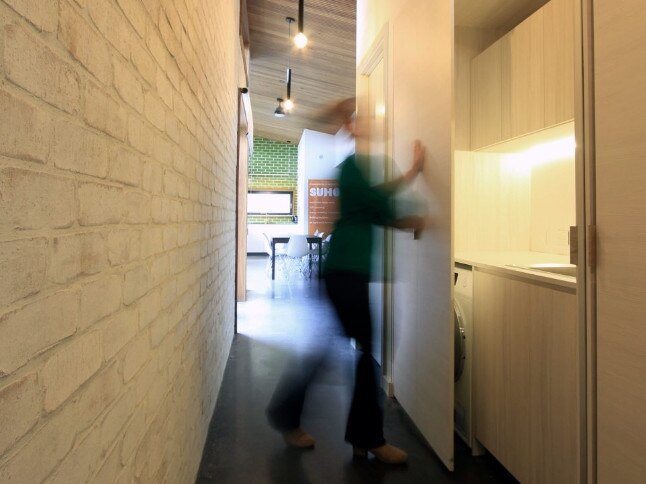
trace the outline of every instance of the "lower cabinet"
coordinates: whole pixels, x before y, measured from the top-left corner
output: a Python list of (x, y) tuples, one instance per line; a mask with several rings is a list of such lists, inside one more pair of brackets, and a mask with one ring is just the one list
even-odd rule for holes
[(522, 483), (576, 483), (580, 481), (580, 387), (579, 338), (577, 315), (577, 299), (574, 289), (544, 284), (519, 277), (499, 275), (476, 269), (474, 273), (474, 390), (475, 437)]

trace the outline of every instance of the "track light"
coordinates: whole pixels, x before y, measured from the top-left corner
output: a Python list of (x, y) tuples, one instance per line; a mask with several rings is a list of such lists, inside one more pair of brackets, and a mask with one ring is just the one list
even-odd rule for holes
[(286, 73), (286, 84), (287, 96), (284, 102), (284, 108), (288, 113), (293, 109), (294, 105), (293, 101), (291, 99), (291, 76), (292, 72), (290, 67), (288, 67)]
[(278, 104), (278, 105), (274, 112), (274, 116), (277, 117), (283, 117), (286, 115), (284, 107), (284, 102), (283, 98), (277, 98)]
[(294, 38), (294, 42), (297, 48), (302, 49), (307, 45), (308, 41), (307, 36), (303, 33), (304, 17), (304, 0), (299, 0), (299, 8), (298, 29), (298, 33)]

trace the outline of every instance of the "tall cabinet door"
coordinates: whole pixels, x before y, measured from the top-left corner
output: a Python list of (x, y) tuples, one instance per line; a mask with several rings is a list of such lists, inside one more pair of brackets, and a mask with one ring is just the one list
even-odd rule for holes
[(473, 59), (471, 65), (471, 93), (472, 97), (471, 114), (471, 148), (476, 149), (497, 143), (502, 140), (502, 67), (501, 62), (502, 42), (496, 42)]
[(646, 481), (646, 420), (644, 413), (646, 406), (646, 260), (643, 255), (646, 244), (646, 166), (644, 158), (646, 151), (646, 89), (646, 36), (644, 26), (646, 3), (642, 0), (593, 0), (594, 72), (596, 220), (598, 238), (597, 301), (597, 471), (599, 483), (640, 483)]
[(399, 232), (394, 240), (393, 267), (395, 286), (393, 291), (394, 337), (393, 379), (395, 396), (447, 467), (453, 469), (453, 416), (454, 412), (453, 363), (451, 238), (452, 226), (452, 101), (453, 79), (453, 1), (429, 0), (422, 2), (408, 0), (392, 24), (393, 100), (393, 153), (395, 162), (403, 169), (410, 167), (414, 139), (420, 139), (426, 148), (425, 180), (419, 179), (413, 189), (427, 206), (434, 226), (415, 240), (411, 232)]
[(511, 136), (516, 137), (536, 131), (545, 127), (544, 117), (543, 30), (543, 10), (538, 10), (513, 30), (509, 35), (510, 47), (510, 84)]

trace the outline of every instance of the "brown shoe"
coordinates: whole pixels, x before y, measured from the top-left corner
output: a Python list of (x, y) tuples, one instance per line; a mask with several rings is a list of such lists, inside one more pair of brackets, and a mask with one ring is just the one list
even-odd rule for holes
[(407, 461), (408, 455), (405, 451), (389, 444), (384, 444), (382, 446), (370, 449), (364, 449), (356, 447), (353, 447), (353, 455), (356, 457), (367, 457), (368, 452), (372, 454), (380, 461), (387, 464), (402, 464)]
[(299, 427), (282, 435), (286, 444), (292, 447), (303, 448), (311, 448), (315, 446), (315, 441), (313, 437), (308, 433), (301, 428)]

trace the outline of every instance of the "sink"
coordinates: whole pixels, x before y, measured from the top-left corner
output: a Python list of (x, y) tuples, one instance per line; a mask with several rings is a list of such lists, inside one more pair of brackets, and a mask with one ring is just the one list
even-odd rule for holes
[(529, 269), (537, 270), (554, 273), (562, 275), (575, 277), (577, 272), (577, 268), (575, 265), (558, 263), (542, 263), (538, 264), (532, 264), (526, 267)]

